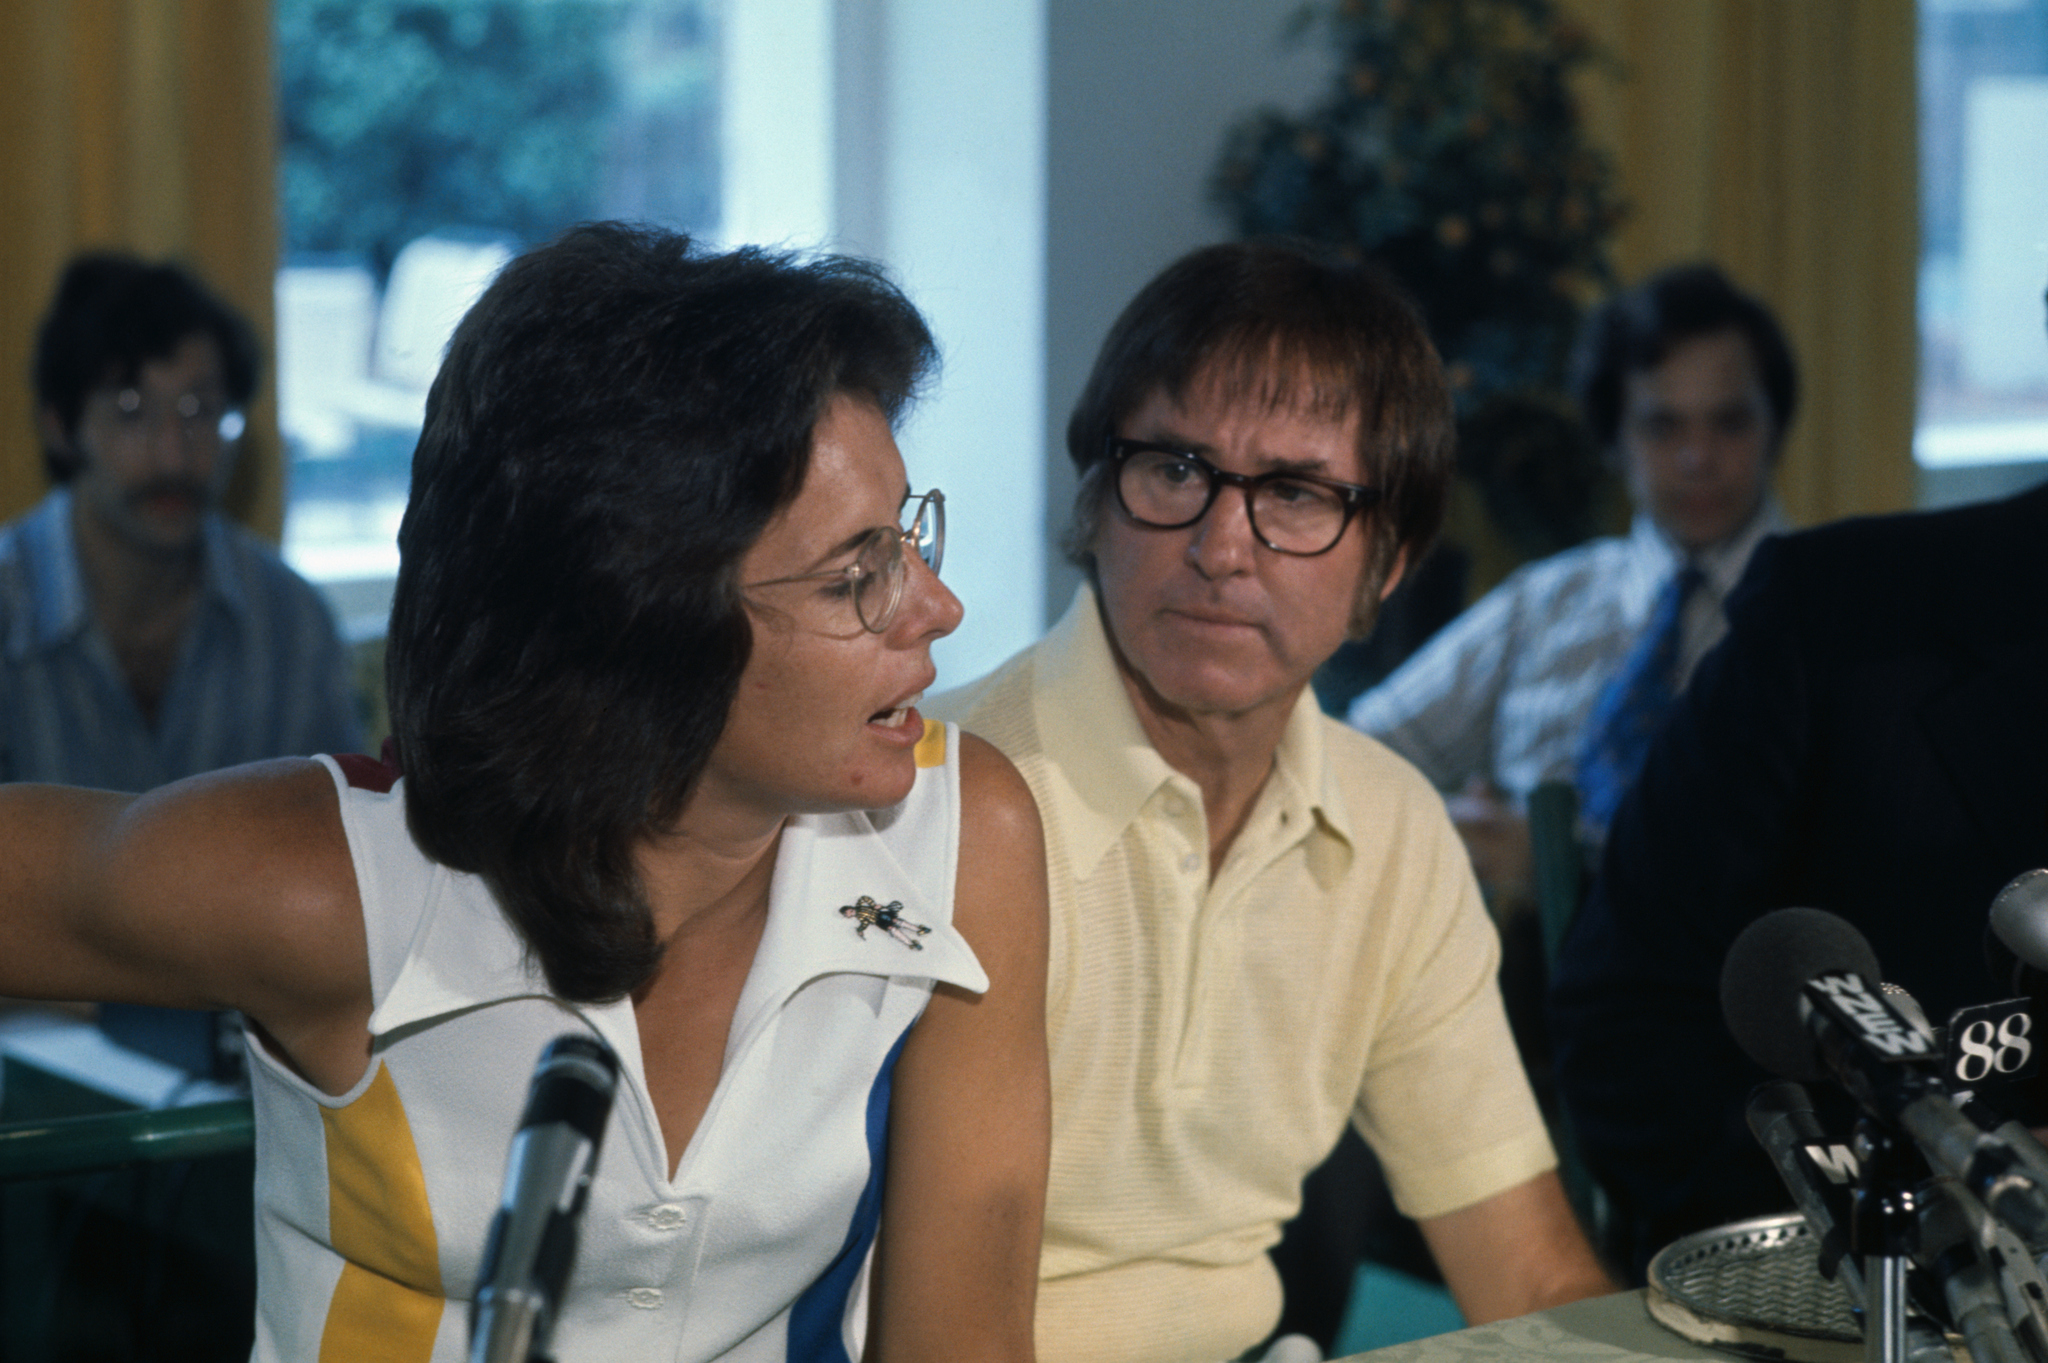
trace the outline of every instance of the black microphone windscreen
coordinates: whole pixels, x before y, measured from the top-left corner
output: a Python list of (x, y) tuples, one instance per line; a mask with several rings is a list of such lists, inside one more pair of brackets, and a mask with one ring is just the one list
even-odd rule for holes
[(1787, 908), (1766, 915), (1751, 923), (1732, 944), (1724, 960), (1720, 989), (1723, 1018), (1738, 1044), (1751, 1059), (1774, 1074), (1804, 1082), (1827, 1079), (1830, 1073), (1805, 1023), (1803, 987), (1809, 979), (1834, 971), (1854, 971), (1874, 990), (1880, 979), (1880, 968), (1870, 945), (1857, 929), (1839, 916), (1813, 908)]
[(521, 1128), (560, 1122), (570, 1126), (594, 1144), (601, 1140), (617, 1084), (618, 1062), (608, 1046), (594, 1037), (567, 1033), (553, 1040), (544, 1050), (531, 1081), (528, 1100), (520, 1121)]

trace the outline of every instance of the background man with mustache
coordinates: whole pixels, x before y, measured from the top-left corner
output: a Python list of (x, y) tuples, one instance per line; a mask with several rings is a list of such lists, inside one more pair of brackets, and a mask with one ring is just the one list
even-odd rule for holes
[[(38, 431), (53, 491), (27, 515), (0, 528), (0, 781), (38, 781), (136, 793), (205, 771), (267, 758), (360, 750), (362, 739), (349, 657), (323, 599), (262, 541), (218, 513), (259, 371), (259, 346), (247, 322), (183, 269), (118, 254), (92, 252), (69, 264), (39, 330), (33, 373)], [(106, 1005), (98, 1019), (112, 1037), (184, 1070), (225, 1075), (239, 1065), (239, 1041), (214, 1015), (130, 1005)]]
[(346, 653), (322, 599), (265, 544), (217, 512), (260, 367), (257, 344), (248, 324), (183, 269), (113, 254), (89, 254), (68, 265), (40, 329), (34, 367), (39, 434), (54, 489), (36, 509), (0, 530), (0, 779), (57, 782), (137, 792), (202, 771), (275, 756), (354, 751), (362, 744)]

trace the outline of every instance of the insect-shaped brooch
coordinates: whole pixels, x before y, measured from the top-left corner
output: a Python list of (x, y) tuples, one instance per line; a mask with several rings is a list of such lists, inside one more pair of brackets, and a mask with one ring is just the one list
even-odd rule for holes
[(862, 895), (852, 904), (839, 908), (840, 916), (855, 920), (857, 936), (864, 940), (867, 929), (872, 926), (882, 929), (903, 945), (913, 950), (923, 950), (922, 944), (915, 938), (930, 933), (930, 927), (902, 918), (903, 904), (899, 901), (892, 901), (885, 905), (879, 904), (870, 896)]

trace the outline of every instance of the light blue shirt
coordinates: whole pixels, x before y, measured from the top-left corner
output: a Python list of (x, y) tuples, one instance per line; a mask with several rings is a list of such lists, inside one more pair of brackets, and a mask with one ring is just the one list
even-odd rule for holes
[(351, 661), (322, 598), (263, 542), (216, 514), (205, 521), (202, 591), (153, 727), (147, 723), (95, 618), (77, 558), (68, 489), (58, 488), (26, 516), (0, 529), (0, 780), (55, 782), (137, 793), (189, 775), (264, 758), (357, 751), (363, 741), (352, 689)]

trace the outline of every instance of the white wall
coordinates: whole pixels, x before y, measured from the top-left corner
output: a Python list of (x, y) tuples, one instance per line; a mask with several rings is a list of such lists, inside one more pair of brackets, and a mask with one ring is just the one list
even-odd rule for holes
[(936, 397), (922, 404), (900, 436), (915, 484), (936, 483), (947, 491), (949, 531), (945, 576), (967, 607), (962, 628), (935, 651), (941, 687), (973, 679), (1037, 636), (1044, 616), (1043, 486), (1038, 434), (1043, 424), (1045, 104), (1042, 0), (888, 0), (886, 30), (887, 108), (884, 235), (878, 250), (931, 323), (943, 349), (944, 369)]
[(832, 0), (729, 0), (724, 7), (720, 105), (722, 143), (719, 236), (728, 244), (820, 245), (834, 236), (834, 13)]
[(725, 240), (825, 247), (881, 260), (925, 314), (942, 347), (941, 381), (898, 433), (913, 484), (945, 489), (950, 529), (944, 575), (969, 608), (962, 629), (935, 652), (943, 686), (971, 679), (1037, 636), (1044, 620), (1042, 502), (1045, 97), (1042, 0), (729, 0)]

